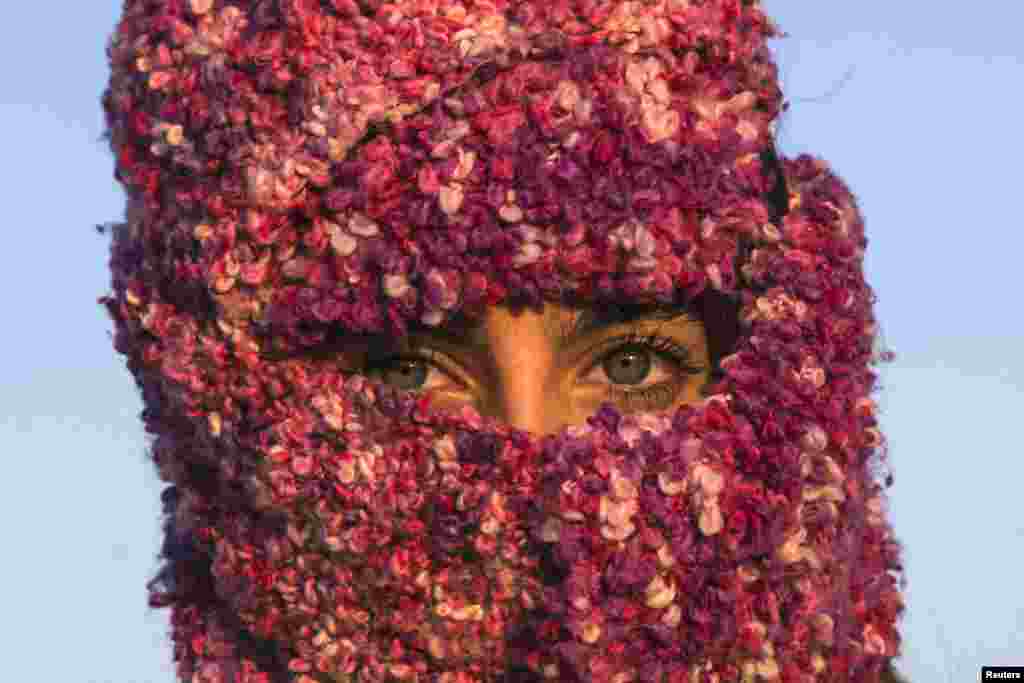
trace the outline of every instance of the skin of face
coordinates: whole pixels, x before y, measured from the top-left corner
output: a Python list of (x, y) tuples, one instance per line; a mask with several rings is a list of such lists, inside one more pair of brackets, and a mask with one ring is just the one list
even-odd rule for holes
[(382, 351), (380, 343), (363, 346), (356, 364), (368, 375), (404, 389), (429, 393), (433, 405), (442, 409), (456, 409), (465, 403), (473, 406), (483, 415), (533, 433), (549, 434), (569, 425), (580, 425), (607, 400), (624, 412), (662, 412), (700, 401), (711, 374), (707, 329), (697, 315), (681, 310), (638, 308), (579, 308), (548, 302), (538, 309), (524, 308), (514, 311), (506, 305), (491, 306), (479, 318), (465, 318), (440, 328), (414, 331), (400, 343)]

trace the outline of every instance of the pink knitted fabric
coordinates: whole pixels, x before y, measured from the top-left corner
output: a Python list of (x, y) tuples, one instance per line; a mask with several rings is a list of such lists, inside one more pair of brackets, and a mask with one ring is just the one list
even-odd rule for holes
[[(428, 681), (442, 683), (526, 681), (679, 683), (873, 681), (899, 651), (901, 552), (887, 520), (879, 469), (885, 454), (872, 399), (876, 324), (861, 264), (867, 240), (853, 196), (823, 162), (808, 157), (776, 162), (770, 129), (782, 106), (776, 70), (764, 41), (776, 32), (755, 0), (528, 0), (380, 2), (373, 0), (128, 0), (109, 48), (111, 79), (103, 100), (119, 180), (128, 195), (127, 219), (112, 234), (112, 293), (102, 299), (116, 326), (115, 344), (141, 389), (168, 516), (164, 569), (151, 586), (153, 605), (171, 607), (178, 678), (202, 683)], [(496, 305), (651, 303), (685, 306), (713, 295), (737, 301), (740, 333), (707, 400), (666, 413), (621, 413), (609, 402), (584, 426), (541, 437), (474, 413), (435, 410), (426, 397), (370, 381), (329, 350), (340, 334), (400, 335)]]

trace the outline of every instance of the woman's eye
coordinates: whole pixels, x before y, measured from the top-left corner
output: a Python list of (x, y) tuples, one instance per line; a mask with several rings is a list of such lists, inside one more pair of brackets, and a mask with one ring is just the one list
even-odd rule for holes
[[(603, 374), (603, 378), (599, 375), (594, 381), (613, 384), (633, 386), (643, 384), (647, 379), (656, 384), (671, 377), (671, 369), (664, 367), (669, 363), (660, 358), (650, 350), (638, 345), (630, 345), (621, 347), (607, 354), (592, 370), (591, 375), (599, 371)], [(652, 367), (654, 372), (652, 377)]]
[(419, 391), (436, 388), (437, 384), (442, 380), (443, 371), (427, 358), (402, 356), (381, 360), (371, 364), (366, 369), (366, 374), (404, 391)]
[(649, 374), (652, 364), (649, 352), (637, 349), (626, 348), (614, 352), (605, 357), (601, 366), (607, 377), (617, 384), (624, 384), (633, 385), (641, 383)]
[(387, 383), (395, 386), (403, 390), (412, 390), (419, 389), (426, 380), (429, 370), (424, 362), (411, 359), (398, 359), (380, 371), (381, 379)]

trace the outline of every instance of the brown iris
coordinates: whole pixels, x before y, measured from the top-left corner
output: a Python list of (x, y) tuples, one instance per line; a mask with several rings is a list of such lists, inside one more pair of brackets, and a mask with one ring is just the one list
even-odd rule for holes
[(641, 383), (649, 374), (651, 366), (651, 358), (649, 352), (636, 347), (625, 347), (608, 355), (602, 363), (602, 367), (610, 380), (617, 384), (633, 385)]
[(421, 360), (405, 358), (398, 358), (387, 364), (381, 371), (381, 379), (386, 382), (404, 391), (413, 391), (419, 389), (426, 380), (429, 369), (427, 363)]

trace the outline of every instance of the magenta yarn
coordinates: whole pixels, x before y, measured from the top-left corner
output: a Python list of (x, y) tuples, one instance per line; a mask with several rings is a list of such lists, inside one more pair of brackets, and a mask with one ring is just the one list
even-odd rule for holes
[[(153, 459), (167, 484), (166, 566), (151, 586), (152, 604), (171, 607), (179, 679), (208, 683), (424, 681), (459, 683), (532, 680), (628, 683), (875, 681), (899, 653), (902, 567), (877, 473), (885, 454), (873, 403), (876, 323), (862, 264), (867, 238), (853, 195), (822, 161), (807, 157), (777, 162), (771, 132), (783, 100), (766, 40), (777, 33), (757, 2), (734, 0), (407, 2), (336, 0), (128, 0), (109, 48), (111, 79), (103, 100), (119, 180), (128, 194), (127, 221), (113, 229), (111, 294), (102, 299), (115, 323), (115, 343), (142, 391)], [(503, 303), (690, 303), (712, 296), (736, 300), (740, 332), (706, 401), (662, 414), (622, 414), (608, 403), (584, 425), (541, 438), (474, 413), (436, 411), (425, 398), (369, 381), (329, 349), (339, 334), (400, 334)]]

